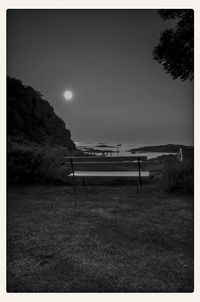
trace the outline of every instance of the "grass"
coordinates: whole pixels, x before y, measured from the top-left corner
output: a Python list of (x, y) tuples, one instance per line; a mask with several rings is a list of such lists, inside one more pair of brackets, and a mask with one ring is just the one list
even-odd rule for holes
[[(7, 292), (193, 292), (193, 196), (175, 195), (163, 192), (157, 184), (145, 184), (143, 190), (138, 195), (134, 186), (91, 186), (84, 188), (78, 186), (76, 194), (71, 186), (16, 186), (8, 189), (7, 233)], [(77, 203), (77, 208), (73, 207), (75, 199)]]

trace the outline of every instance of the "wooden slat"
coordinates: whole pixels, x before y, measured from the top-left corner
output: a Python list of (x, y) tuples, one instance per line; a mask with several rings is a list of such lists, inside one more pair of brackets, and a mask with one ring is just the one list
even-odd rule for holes
[[(75, 171), (75, 176), (78, 177), (138, 177), (139, 175), (139, 171), (115, 171), (117, 172), (111, 171), (77, 171), (76, 173)], [(141, 171), (141, 176), (144, 177), (149, 177), (150, 175), (149, 171)], [(72, 173), (68, 176), (73, 176), (73, 173)]]
[[(78, 161), (80, 162), (72, 160), (77, 164), (91, 164), (89, 163), (98, 164), (102, 163), (105, 164), (109, 163), (116, 164), (114, 163), (118, 164), (122, 163), (124, 164), (128, 163), (126, 164), (131, 163), (137, 163), (137, 161)], [(66, 162), (64, 163), (70, 163), (70, 161)]]
[(131, 156), (107, 157), (95, 157), (97, 156), (91, 157), (78, 157), (72, 156), (74, 157), (64, 157), (65, 159), (70, 161), (71, 158), (73, 161), (74, 162), (82, 162), (80, 163), (87, 162), (99, 162), (97, 163), (104, 162), (102, 163), (109, 162), (113, 162), (111, 163), (118, 162), (116, 163), (123, 162), (134, 162), (138, 160), (138, 159), (141, 161), (145, 161), (147, 160), (147, 156)]
[[(84, 170), (93, 171), (97, 170), (100, 171), (123, 171), (138, 170), (138, 163), (136, 162), (127, 163), (123, 162), (113, 162), (115, 163), (109, 162), (104, 162), (106, 163), (101, 162), (97, 163), (98, 164), (91, 162), (86, 162), (88, 163), (82, 162), (75, 163), (77, 162), (73, 163), (74, 169), (76, 171)], [(146, 162), (141, 162), (141, 167), (143, 170), (146, 165)], [(67, 163), (66, 166), (70, 168), (70, 163)]]
[[(89, 161), (85, 162), (79, 162), (73, 161), (73, 165), (75, 170), (77, 170), (77, 168), (82, 167), (83, 170), (87, 169), (91, 167), (96, 167), (96, 169), (99, 169), (103, 167), (107, 169), (110, 167), (116, 168), (117, 167), (123, 167), (127, 168), (129, 167), (138, 169), (138, 163), (137, 161), (117, 162), (106, 162), (98, 161), (93, 162)], [(140, 163), (141, 167), (143, 167), (145, 166), (147, 162), (144, 161)], [(70, 162), (66, 162), (64, 163), (68, 166), (71, 166), (71, 164)]]

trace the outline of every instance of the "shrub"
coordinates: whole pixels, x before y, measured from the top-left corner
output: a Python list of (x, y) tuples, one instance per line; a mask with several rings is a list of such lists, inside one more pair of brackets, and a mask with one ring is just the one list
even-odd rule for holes
[(40, 154), (41, 160), (41, 164), (38, 170), (38, 172), (40, 176), (40, 183), (60, 184), (64, 184), (66, 181), (66, 177), (68, 173), (69, 175), (70, 169), (70, 167), (67, 167), (64, 163), (64, 158), (67, 154), (66, 148), (62, 147), (47, 147), (42, 150)]
[(189, 160), (191, 161), (173, 163), (169, 164), (164, 174), (164, 179), (163, 177), (164, 183), (164, 187), (167, 192), (173, 192), (187, 194), (193, 194), (194, 192), (194, 168), (193, 161)]
[(66, 177), (69, 171), (69, 170), (64, 164), (64, 156), (68, 155), (68, 149), (64, 147), (56, 146), (50, 147), (46, 147), (33, 144), (24, 144), (9, 141), (7, 151), (7, 176), (8, 184), (64, 184), (66, 181)]
[(36, 153), (30, 150), (22, 150), (18, 149), (11, 152), (8, 152), (7, 161), (8, 159), (7, 171), (8, 179), (8, 183), (31, 183), (35, 181), (37, 176), (37, 172), (40, 165), (40, 159), (39, 154)]

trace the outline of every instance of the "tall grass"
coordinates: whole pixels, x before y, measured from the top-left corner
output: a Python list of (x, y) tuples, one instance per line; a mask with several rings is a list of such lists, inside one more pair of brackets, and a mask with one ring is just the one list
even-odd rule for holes
[(193, 194), (194, 192), (194, 164), (192, 160), (186, 160), (188, 161), (178, 162), (173, 162), (169, 163), (164, 173), (164, 176), (163, 181), (164, 187), (167, 192), (172, 192), (184, 194)]

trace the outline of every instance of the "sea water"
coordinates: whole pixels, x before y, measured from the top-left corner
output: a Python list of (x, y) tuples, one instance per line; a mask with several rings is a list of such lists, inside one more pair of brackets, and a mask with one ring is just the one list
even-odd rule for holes
[[(86, 152), (86, 149), (84, 148), (89, 148), (101, 150), (105, 152), (106, 154), (106, 150), (110, 150), (114, 151), (113, 156), (116, 156), (117, 146), (119, 144), (121, 145), (118, 148), (119, 154), (117, 155), (122, 156), (147, 156), (147, 159), (155, 158), (159, 156), (166, 155), (175, 155), (177, 154), (179, 150), (177, 150), (177, 153), (161, 152), (143, 152), (131, 153), (130, 151), (131, 149), (140, 148), (146, 146), (150, 146), (148, 145), (125, 143), (120, 144), (121, 143), (92, 142), (75, 142), (77, 148)], [(102, 147), (99, 145), (105, 145), (108, 147)]]

